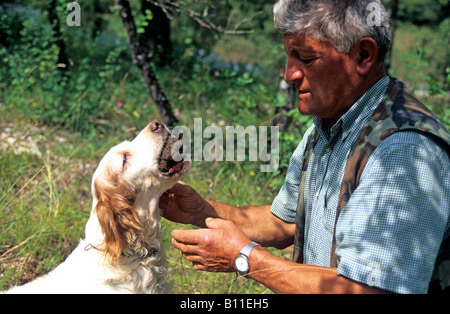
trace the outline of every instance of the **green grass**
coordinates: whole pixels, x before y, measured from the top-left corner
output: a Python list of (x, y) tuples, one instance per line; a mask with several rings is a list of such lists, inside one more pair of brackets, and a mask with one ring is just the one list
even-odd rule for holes
[[(11, 130), (2, 134), (17, 137), (18, 141), (11, 147), (2, 146), (0, 157), (1, 185), (0, 190), (0, 268), (3, 275), (0, 279), (0, 288), (28, 280), (36, 274), (44, 274), (59, 264), (72, 250), (82, 236), (84, 225), (90, 213), (90, 178), (97, 155), (97, 150), (71, 133), (41, 126), (30, 126), (18, 121), (1, 122), (1, 130)], [(30, 151), (26, 144), (33, 142), (35, 149)], [(22, 150), (19, 155), (17, 149)]]

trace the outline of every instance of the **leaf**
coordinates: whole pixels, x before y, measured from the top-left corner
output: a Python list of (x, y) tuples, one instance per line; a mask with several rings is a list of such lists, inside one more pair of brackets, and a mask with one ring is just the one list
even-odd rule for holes
[(151, 10), (147, 9), (146, 11), (145, 9), (145, 19), (149, 21), (149, 20), (153, 20), (153, 15)]

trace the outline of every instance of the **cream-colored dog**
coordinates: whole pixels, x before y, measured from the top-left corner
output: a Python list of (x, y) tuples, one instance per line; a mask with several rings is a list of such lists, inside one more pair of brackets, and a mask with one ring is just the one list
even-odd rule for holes
[(114, 147), (104, 156), (93, 176), (92, 185), (93, 202), (92, 211), (85, 230), (85, 238), (65, 261), (50, 273), (24, 286), (14, 288), (7, 293), (164, 293), (167, 276), (165, 257), (160, 244), (161, 234), (160, 229), (159, 198), (189, 171), (190, 162), (186, 160), (176, 161), (172, 158), (172, 148), (177, 141), (162, 123), (156, 120), (150, 123), (132, 142), (124, 142)]

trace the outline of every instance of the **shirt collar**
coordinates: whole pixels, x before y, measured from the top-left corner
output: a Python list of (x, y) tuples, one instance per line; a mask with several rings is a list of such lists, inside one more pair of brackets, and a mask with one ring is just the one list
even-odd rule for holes
[(387, 90), (390, 80), (390, 76), (385, 76), (376, 83), (370, 88), (366, 92), (361, 98), (357, 100), (353, 106), (341, 117), (331, 129), (329, 127), (329, 120), (322, 118), (314, 118), (314, 125), (318, 128), (320, 135), (325, 137), (329, 141), (334, 140), (337, 135), (341, 134), (344, 140), (350, 133), (355, 131), (359, 132), (362, 127), (379, 104)]

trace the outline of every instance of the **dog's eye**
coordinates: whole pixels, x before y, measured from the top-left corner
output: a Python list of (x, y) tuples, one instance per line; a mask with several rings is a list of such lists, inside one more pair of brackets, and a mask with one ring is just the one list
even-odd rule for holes
[(128, 152), (124, 152), (126, 153), (123, 153), (123, 166), (124, 168), (127, 163), (128, 159), (130, 155)]

